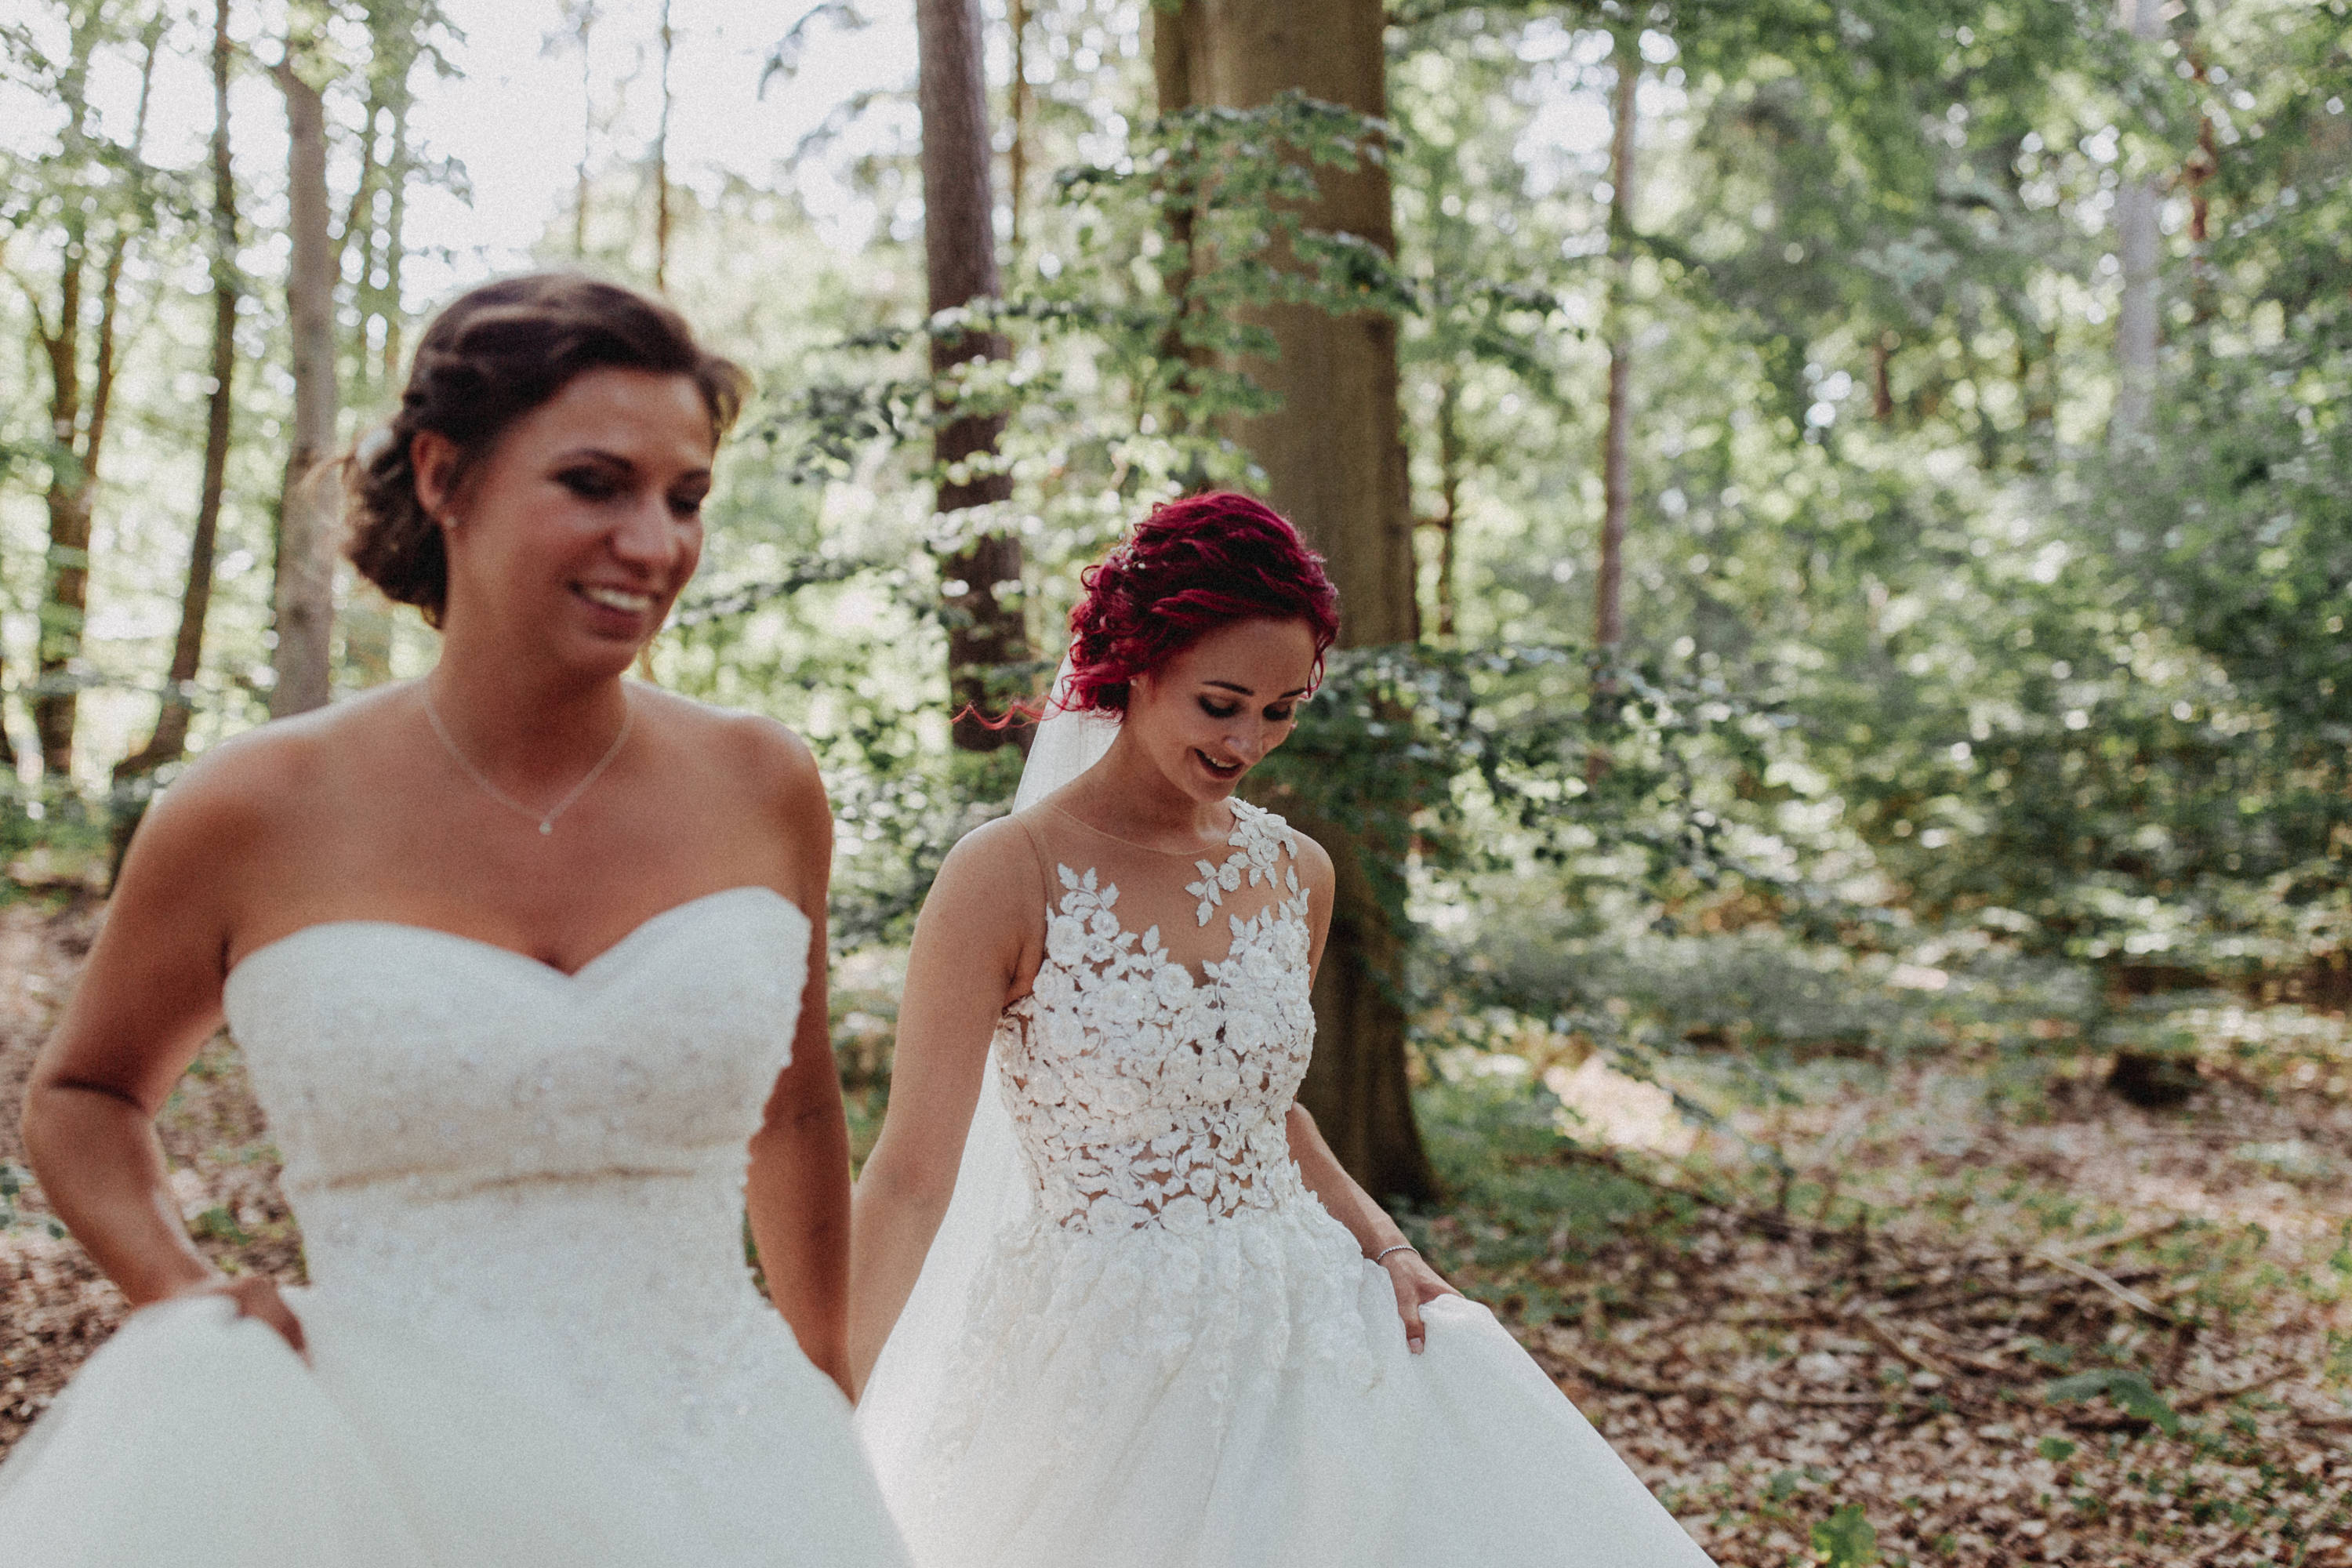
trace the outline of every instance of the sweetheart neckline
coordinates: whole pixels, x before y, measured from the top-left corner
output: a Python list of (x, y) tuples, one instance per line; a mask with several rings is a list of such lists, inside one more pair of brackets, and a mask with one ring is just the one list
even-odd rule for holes
[(362, 918), (322, 921), (300, 927), (246, 952), (231, 966), (224, 979), (224, 991), (255, 959), (317, 932), (343, 928), (380, 929), (413, 933), (503, 956), (564, 985), (577, 984), (646, 933), (699, 908), (739, 894), (765, 894), (809, 925), (809, 918), (792, 899), (763, 884), (740, 884), (689, 898), (651, 914), (573, 970), (568, 971), (500, 943), (416, 922)]

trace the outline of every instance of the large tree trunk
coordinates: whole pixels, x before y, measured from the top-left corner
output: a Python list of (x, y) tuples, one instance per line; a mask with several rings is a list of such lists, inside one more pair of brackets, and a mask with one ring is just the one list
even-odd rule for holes
[(341, 511), (337, 489), (320, 467), (334, 447), (339, 399), (333, 316), (338, 248), (331, 233), (323, 106), (320, 92), (298, 73), (292, 46), (271, 71), (286, 100), (289, 126), (292, 252), (289, 287), (295, 395), (294, 429), (283, 480), (275, 578), (277, 637), (270, 714), (278, 718), (324, 706), (329, 700), (333, 578)]
[(216, 540), (232, 429), (236, 318), (240, 293), (236, 269), (237, 222), (229, 131), (229, 89), (233, 47), (228, 30), (230, 0), (216, 0), (213, 65), (215, 112), (211, 148), (214, 183), (212, 269), (215, 313), (207, 430), (199, 506), (192, 536), (180, 623), (155, 729), (146, 744), (114, 768), (117, 781), (147, 773), (184, 754), (191, 719), (193, 683), (200, 667), (204, 635), (214, 579)]
[[(2154, 175), (2126, 181), (2116, 193), (2116, 221), (2123, 287), (2116, 331), (2116, 393), (2110, 429), (2111, 440), (2121, 441), (2146, 434), (2153, 408), (2157, 379), (2158, 334), (2159, 195)], [(2118, 0), (2122, 20), (2136, 39), (2147, 44), (2162, 36), (2160, 0)]]
[[(929, 308), (934, 313), (997, 297), (1000, 284), (995, 252), (982, 26), (978, 0), (917, 0)], [(983, 532), (942, 560), (954, 743), (962, 750), (987, 751), (1006, 743), (1010, 732), (989, 728), (979, 717), (990, 705), (988, 667), (1022, 661), (1030, 654), (1019, 595), (1022, 557), (1017, 536)], [(1004, 421), (1000, 415), (949, 418), (935, 437), (935, 458), (941, 469), (936, 505), (944, 515), (1011, 499), (1011, 479), (994, 461)], [(1003, 357), (1007, 346), (997, 333), (935, 334), (929, 353), (935, 376), (945, 377), (960, 363)]]
[[(1341, 597), (1345, 647), (1409, 642), (1418, 635), (1412, 526), (1402, 422), (1396, 321), (1383, 313), (1332, 314), (1307, 305), (1267, 307), (1261, 317), (1279, 343), (1279, 358), (1247, 369), (1284, 400), (1278, 412), (1238, 422), (1235, 434), (1267, 473), (1271, 500), (1326, 556)], [(1426, 1199), (1436, 1184), (1412, 1116), (1407, 1071), (1400, 941), (1374, 895), (1362, 843), (1330, 822), (1299, 822), (1331, 851), (1340, 869), (1332, 928), (1314, 991), (1318, 1046), (1301, 1097), (1345, 1166), (1376, 1195)], [(1385, 115), (1384, 15), (1380, 0), (1186, 0), (1181, 8), (1155, 10), (1155, 71), (1163, 112), (1192, 106), (1257, 108), (1289, 89), (1373, 116)], [(1304, 216), (1309, 227), (1350, 233), (1394, 253), (1391, 186), (1384, 165), (1369, 163), (1349, 173), (1323, 172), (1318, 200)]]

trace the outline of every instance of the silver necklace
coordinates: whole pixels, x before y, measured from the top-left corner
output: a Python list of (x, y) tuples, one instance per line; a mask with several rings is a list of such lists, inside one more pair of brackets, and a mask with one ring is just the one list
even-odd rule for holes
[(575, 786), (544, 814), (513, 798), (485, 775), (465, 754), (447, 730), (436, 708), (428, 686), (419, 685), (425, 711), (433, 731), (461, 770), (492, 800), (527, 817), (536, 819), (540, 835), (551, 836), (556, 821), (588, 791), (621, 752), (633, 726), (635, 711), (625, 697), (625, 720), (609, 748)]

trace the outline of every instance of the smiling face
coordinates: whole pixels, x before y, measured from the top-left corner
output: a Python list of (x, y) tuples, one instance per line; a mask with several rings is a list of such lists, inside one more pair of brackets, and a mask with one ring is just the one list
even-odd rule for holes
[(600, 367), (576, 375), (552, 398), (517, 420), (475, 469), (458, 477), (457, 447), (436, 433), (419, 433), (415, 452), (418, 499), (442, 523), (449, 563), (445, 628), (449, 634), (534, 647), (560, 666), (589, 674), (620, 673), (659, 626), (698, 563), (703, 536), (701, 505), (711, 486), (712, 416), (693, 380), (686, 375)]
[(1132, 680), (1124, 723), (1165, 777), (1197, 802), (1212, 803), (1228, 796), (1242, 778), (1294, 730), (1297, 707), (1308, 694), (1316, 656), (1314, 636), (1304, 622), (1252, 619), (1220, 627), (1170, 658), (1160, 668)]

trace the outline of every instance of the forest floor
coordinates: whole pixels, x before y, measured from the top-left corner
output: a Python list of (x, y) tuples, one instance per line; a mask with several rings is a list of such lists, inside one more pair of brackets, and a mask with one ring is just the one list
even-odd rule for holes
[[(2249, 1052), (2263, 1021), (2221, 1020), (2205, 1086), (2179, 1110), (2137, 1110), (2100, 1086), (2096, 1059), (1962, 1051), (1893, 1065), (1826, 1058), (1777, 1074), (1769, 1095), (1725, 1063), (1692, 1062), (1678, 1089), (1725, 1110), (1722, 1125), (1671, 1158), (1561, 1136), (1558, 1105), (1528, 1077), (1433, 1084), (1422, 1110), (1453, 1204), (1411, 1223), (1435, 1262), (1491, 1305), (1725, 1568), (1783, 1568), (1793, 1563), (2352, 1566), (2352, 1097), (2343, 1092), (2352, 1044), (2340, 1021), (2295, 1016), (2272, 1031), (2285, 1046)], [(175, 1094), (160, 1125), (179, 1201), (201, 1246), (228, 1267), (299, 1279), (300, 1242), (276, 1181), (278, 1163), (232, 1045), (214, 1041)], [(37, 1188), (0, 1190), (0, 1452), (5, 1452), (122, 1316), (121, 1300), (70, 1240), (53, 1236)], [(93, 904), (0, 905), (0, 1167), (22, 1167), (16, 1111), (31, 1058), (68, 991), (100, 915)]]

